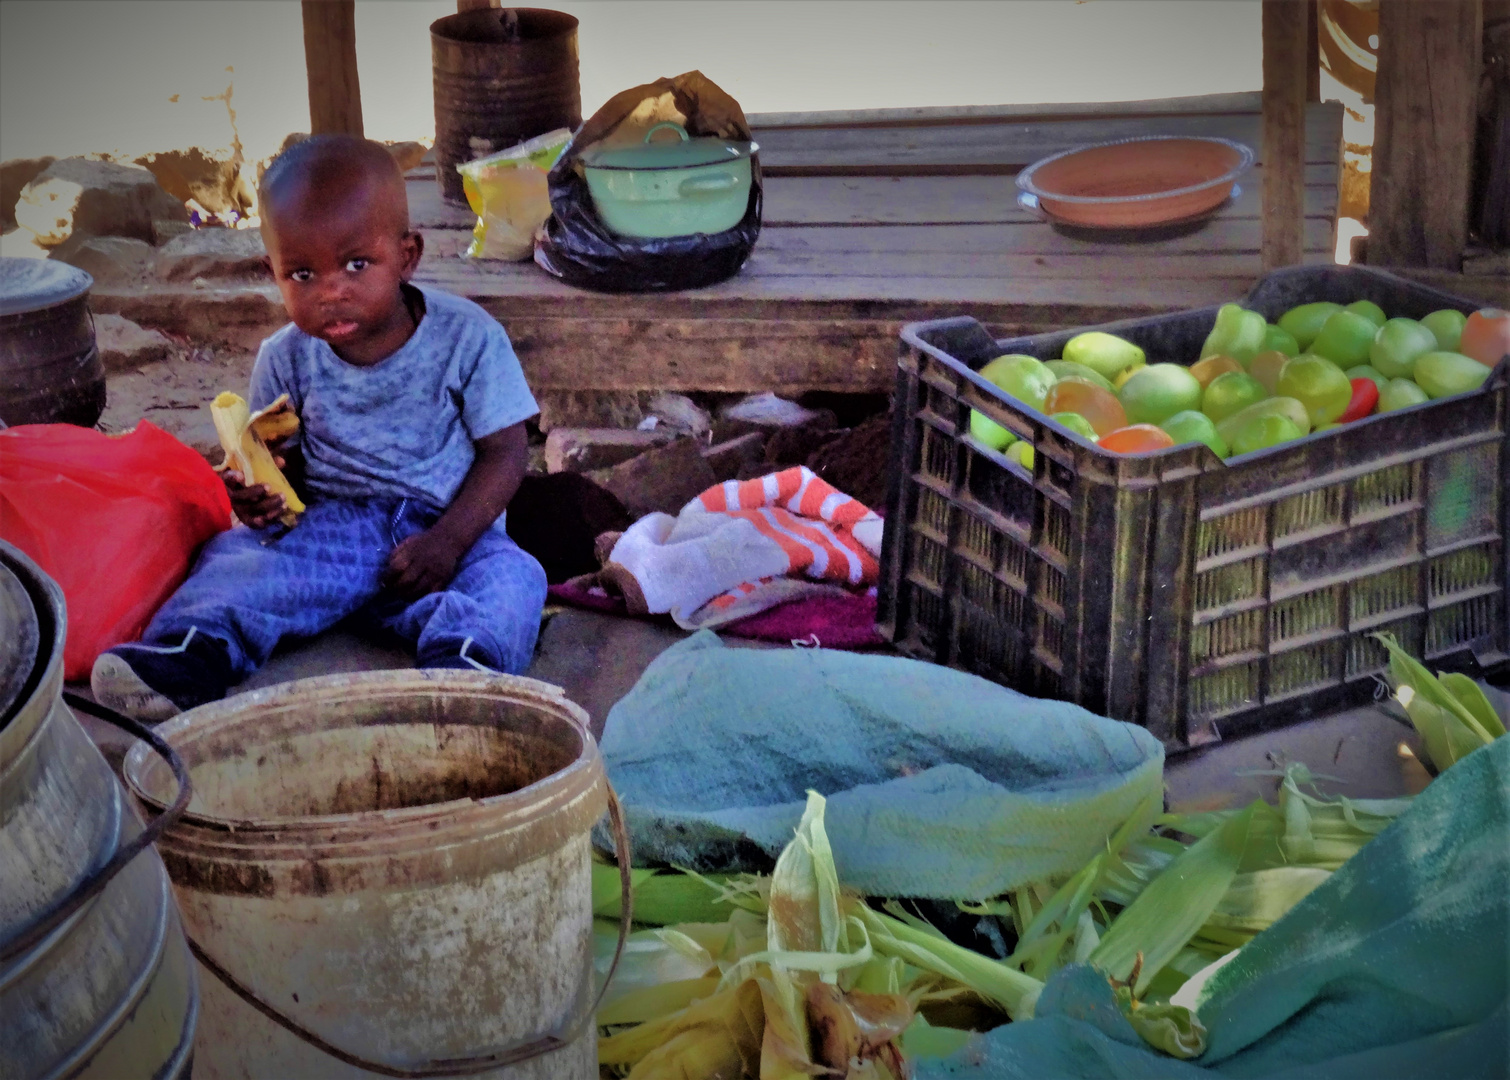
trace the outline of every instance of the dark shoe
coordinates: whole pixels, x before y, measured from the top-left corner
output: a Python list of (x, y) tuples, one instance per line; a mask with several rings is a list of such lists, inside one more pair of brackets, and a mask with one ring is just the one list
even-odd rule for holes
[(441, 670), (478, 671), (495, 676), (503, 673), (492, 667), (488, 666), (471, 656), (473, 639), (469, 636), (463, 642), (458, 652), (450, 654), (435, 654), (419, 658), (417, 666), (422, 669)]
[(158, 723), (186, 710), (223, 697), (232, 682), (233, 674), (226, 645), (191, 628), (180, 645), (168, 647), (123, 643), (98, 656), (91, 673), (91, 688), (98, 703), (138, 720)]

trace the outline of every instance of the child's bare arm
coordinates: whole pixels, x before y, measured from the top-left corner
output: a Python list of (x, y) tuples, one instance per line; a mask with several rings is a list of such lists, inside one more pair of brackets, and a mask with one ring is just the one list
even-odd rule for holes
[(527, 466), (527, 435), (523, 422), (474, 441), (476, 456), (455, 499), (434, 526), (401, 542), (390, 555), (386, 584), (400, 595), (414, 599), (446, 588), (455, 573), (457, 563), (506, 508), (519, 486)]

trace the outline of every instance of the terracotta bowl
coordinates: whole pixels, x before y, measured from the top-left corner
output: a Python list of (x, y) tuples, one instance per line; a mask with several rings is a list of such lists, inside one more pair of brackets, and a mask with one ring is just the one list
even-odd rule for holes
[(1244, 145), (1224, 139), (1197, 137), (1149, 137), (1116, 141), (1068, 151), (1039, 161), (1018, 175), (1017, 186), (1037, 197), (1041, 209), (1052, 218), (1070, 224), (1096, 228), (1141, 228), (1189, 220), (1214, 211), (1230, 197), (1236, 179), (1253, 164), (1253, 152)]

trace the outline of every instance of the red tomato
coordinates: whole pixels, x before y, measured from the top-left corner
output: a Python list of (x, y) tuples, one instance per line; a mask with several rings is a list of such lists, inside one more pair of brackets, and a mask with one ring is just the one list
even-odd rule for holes
[(1347, 423), (1361, 419), (1373, 413), (1379, 401), (1379, 387), (1373, 379), (1361, 377), (1350, 380), (1352, 391), (1350, 400), (1346, 409), (1338, 419), (1337, 423)]
[(1490, 367), (1495, 366), (1503, 356), (1510, 352), (1510, 312), (1486, 307), (1469, 315), (1463, 328), (1458, 349), (1462, 353)]
[(1110, 451), (1118, 453), (1141, 453), (1165, 449), (1175, 445), (1174, 438), (1161, 428), (1151, 424), (1138, 424), (1121, 428), (1105, 435), (1099, 441), (1099, 445)]

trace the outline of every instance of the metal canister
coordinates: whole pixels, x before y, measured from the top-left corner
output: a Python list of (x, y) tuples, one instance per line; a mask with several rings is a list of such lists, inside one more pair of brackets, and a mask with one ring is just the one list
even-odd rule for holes
[(582, 122), (577, 41), (578, 19), (562, 12), (528, 8), (486, 8), (444, 17), (431, 24), (435, 121), (435, 158), (441, 192), (445, 201), (466, 206), (461, 177), (455, 166), (560, 128), (576, 129)]
[(38, 259), (0, 258), (0, 418), (7, 426), (63, 422), (90, 427), (97, 422), (106, 404), (106, 381), (88, 305), (88, 294), (94, 279), (87, 273), (64, 263)]

